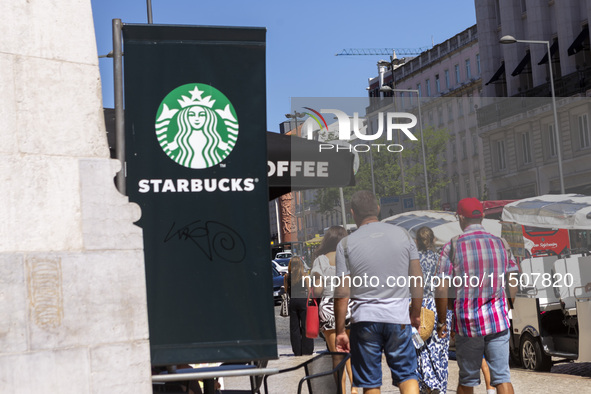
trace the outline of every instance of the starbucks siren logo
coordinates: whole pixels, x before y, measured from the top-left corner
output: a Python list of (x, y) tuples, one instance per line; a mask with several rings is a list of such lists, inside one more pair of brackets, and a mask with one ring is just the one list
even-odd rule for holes
[(157, 113), (155, 126), (157, 138), (163, 150), (172, 160), (185, 167), (196, 169), (208, 168), (217, 165), (230, 154), (236, 143), (238, 135), (238, 123), (236, 113), (231, 103), (224, 94), (209, 85), (197, 83), (193, 83), (180, 86), (169, 93), (164, 99), (160, 105)]

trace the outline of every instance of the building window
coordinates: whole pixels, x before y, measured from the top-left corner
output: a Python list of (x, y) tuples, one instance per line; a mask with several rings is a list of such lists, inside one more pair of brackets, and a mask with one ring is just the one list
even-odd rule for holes
[(426, 81), (426, 93), (427, 97), (431, 97), (431, 94), (430, 81), (428, 78)]
[(521, 0), (521, 9), (522, 13), (526, 13), (527, 10), (526, 5), (526, 0)]
[(481, 197), (481, 186), (480, 177), (478, 176), (475, 177), (476, 189), (476, 196), (479, 200)]
[(460, 83), (460, 68), (458, 64), (457, 63), (454, 67), (455, 73), (455, 79), (456, 79), (455, 83), (458, 84)]
[(480, 55), (478, 54), (476, 54), (476, 58), (477, 68), (478, 75), (481, 75), (481, 70)]
[(435, 75), (436, 91), (438, 94), (441, 93), (441, 89), (439, 73)]
[(473, 94), (469, 94), (468, 96), (469, 106), (469, 113), (473, 113), (475, 109), (474, 106), (474, 99), (472, 95)]
[(470, 197), (472, 195), (471, 190), (469, 177), (466, 177), (464, 181), (465, 190), (466, 194), (466, 196)]
[(463, 103), (463, 99), (461, 98), (459, 98), (458, 101), (458, 117), (460, 117), (464, 115)]
[(439, 126), (443, 126), (444, 122), (443, 117), (443, 109), (440, 105), (440, 107), (438, 107), (438, 121)]
[(530, 133), (526, 132), (522, 134), (521, 135), (522, 152), (523, 158), (523, 164), (527, 164), (531, 163), (532, 159), (531, 156), (530, 137)]
[(471, 79), (471, 72), (470, 63), (470, 59), (466, 59), (465, 63), (466, 71), (466, 78), (467, 80)]
[(455, 187), (455, 192), (458, 203), (461, 198), (460, 193), (460, 189), (459, 180), (456, 180)]
[(455, 139), (452, 139), (450, 142), (451, 147), (452, 161), (453, 162), (455, 162), (457, 159), (457, 155), (456, 148)]
[(467, 137), (463, 136), (461, 138), (462, 155), (462, 159), (467, 159), (467, 149), (466, 138)]
[(496, 142), (497, 158), (497, 169), (500, 170), (505, 170), (506, 168), (505, 155), (505, 145), (503, 140), (500, 140)]
[(583, 148), (588, 148), (590, 145), (590, 139), (588, 123), (588, 118), (587, 114), (583, 114), (578, 117), (579, 135), (580, 146), (583, 150)]
[(546, 132), (546, 136), (545, 140), (547, 145), (547, 156), (548, 158), (552, 158), (557, 156), (557, 152), (556, 137), (554, 130), (554, 125), (552, 124), (548, 124), (548, 127)]
[(417, 86), (418, 96), (421, 97), (422, 97), (421, 84), (419, 83), (418, 82)]
[(472, 142), (473, 146), (473, 155), (478, 155), (479, 151), (478, 146), (478, 138), (476, 133), (474, 131), (471, 135)]
[[(411, 92), (409, 92), (409, 103), (412, 107), (413, 103), (413, 93)], [(412, 90), (411, 87), (408, 87), (407, 90)]]
[(448, 121), (450, 121), (450, 123), (453, 119), (453, 105), (450, 103), (447, 104), (448, 116)]
[(445, 77), (445, 81), (446, 89), (449, 89), (450, 87), (450, 77), (449, 70), (446, 69), (444, 72)]

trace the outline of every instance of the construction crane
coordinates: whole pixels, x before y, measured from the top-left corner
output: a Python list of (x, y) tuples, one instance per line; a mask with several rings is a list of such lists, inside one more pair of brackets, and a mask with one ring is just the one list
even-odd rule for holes
[(416, 56), (425, 51), (429, 49), (429, 47), (420, 47), (418, 48), (347, 48), (336, 54), (336, 56), (382, 56), (387, 55), (392, 56), (394, 52), (397, 56)]

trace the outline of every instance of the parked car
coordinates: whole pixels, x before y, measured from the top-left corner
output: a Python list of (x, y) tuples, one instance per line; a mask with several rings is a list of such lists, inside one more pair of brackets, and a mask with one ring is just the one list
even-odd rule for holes
[(275, 259), (272, 260), (275, 267), (280, 273), (286, 273), (287, 271), (289, 262), (292, 256), (292, 252), (290, 251), (282, 251), (284, 252), (280, 252), (275, 255)]
[(281, 274), (285, 274), (288, 272), (288, 268), (289, 260), (291, 259), (280, 259), (278, 260), (272, 260), (272, 266)]
[(283, 251), (285, 252), (280, 252), (275, 255), (275, 259), (290, 259), (292, 256), (292, 252), (290, 251)]
[(279, 303), (281, 300), (281, 295), (285, 292), (284, 285), (284, 276), (273, 267), (272, 266), (273, 278), (273, 295), (275, 303)]

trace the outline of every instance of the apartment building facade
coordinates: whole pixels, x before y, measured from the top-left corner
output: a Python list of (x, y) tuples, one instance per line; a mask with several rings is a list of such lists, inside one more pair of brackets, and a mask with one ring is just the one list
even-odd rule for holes
[[(589, 129), (591, 81), (591, 53), (589, 49), (589, 30), (588, 23), (591, 13), (591, 1), (585, 0), (483, 0), (475, 1), (480, 50), (484, 100), (478, 112), (478, 131), (482, 142), (490, 198), (503, 199), (523, 198), (550, 193), (568, 192), (591, 194), (591, 133)], [(549, 43), (516, 43), (504, 46), (499, 40), (508, 34), (518, 40), (545, 41)], [(556, 122), (553, 113), (552, 91), (549, 64), (552, 68), (557, 110)]]
[[(369, 80), (368, 93), (372, 103), (368, 109), (369, 130), (377, 130), (378, 124), (377, 113), (387, 111), (417, 111), (417, 93), (421, 101), (422, 122), (424, 130), (430, 127), (446, 129), (449, 135), (445, 153), (441, 159), (449, 183), (440, 193), (441, 206), (432, 208), (454, 209), (461, 198), (474, 197), (482, 198), (486, 195), (484, 162), (482, 154), (482, 142), (478, 136), (475, 110), (481, 95), (481, 76), (482, 72), (477, 27), (474, 25), (456, 35), (411, 59), (400, 59), (398, 65), (394, 63), (386, 70), (379, 68), (379, 75)], [(417, 92), (402, 91), (383, 92), (382, 86), (403, 90), (413, 90)], [(425, 180), (413, 180), (418, 186)]]

